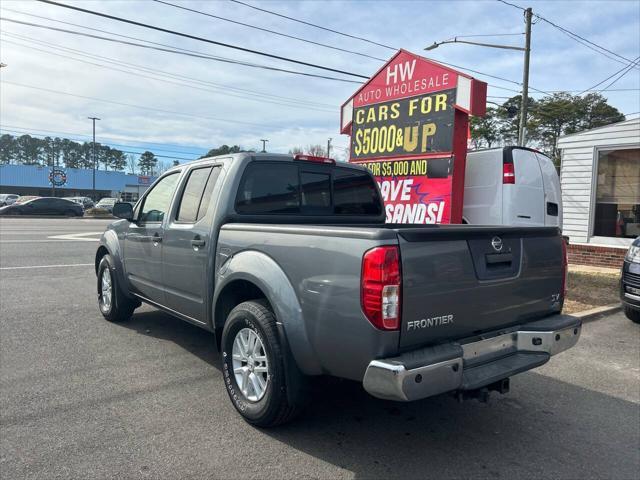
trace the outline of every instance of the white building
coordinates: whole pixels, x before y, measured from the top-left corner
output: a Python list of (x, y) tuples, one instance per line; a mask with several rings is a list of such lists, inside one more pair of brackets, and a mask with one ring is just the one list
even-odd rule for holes
[(582, 263), (606, 266), (617, 266), (632, 240), (640, 234), (640, 117), (614, 124), (560, 137), (557, 145), (561, 152), (561, 183), (564, 213), (563, 220), (563, 233), (570, 238), (570, 255), (576, 263)]

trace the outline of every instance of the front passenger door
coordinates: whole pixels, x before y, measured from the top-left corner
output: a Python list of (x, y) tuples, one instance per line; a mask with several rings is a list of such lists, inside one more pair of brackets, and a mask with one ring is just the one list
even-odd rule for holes
[(134, 221), (130, 223), (124, 239), (124, 259), (127, 278), (134, 291), (144, 297), (157, 303), (164, 305), (165, 301), (165, 296), (162, 284), (162, 250), (165, 218), (168, 214), (172, 199), (178, 182), (179, 172), (173, 172), (160, 179), (147, 193), (143, 199)]

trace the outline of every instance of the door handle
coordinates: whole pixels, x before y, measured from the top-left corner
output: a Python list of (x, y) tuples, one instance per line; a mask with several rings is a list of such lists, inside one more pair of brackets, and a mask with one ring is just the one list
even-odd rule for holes
[(159, 234), (155, 233), (152, 238), (152, 242), (155, 244), (162, 242), (162, 238)]
[(191, 245), (195, 248), (199, 248), (205, 246), (206, 243), (205, 240), (198, 237), (197, 237), (192, 240), (191, 241)]

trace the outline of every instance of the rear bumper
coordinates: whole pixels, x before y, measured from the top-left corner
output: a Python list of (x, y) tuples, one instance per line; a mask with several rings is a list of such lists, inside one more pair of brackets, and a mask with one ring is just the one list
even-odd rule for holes
[(467, 341), (456, 342), (415, 350), (396, 357), (370, 361), (363, 380), (364, 389), (375, 397), (400, 401), (411, 401), (451, 391), (477, 389), (546, 363), (550, 357), (574, 346), (578, 341), (581, 331), (581, 319), (557, 314), (538, 321), (525, 324), (512, 331), (502, 331), (484, 335)]

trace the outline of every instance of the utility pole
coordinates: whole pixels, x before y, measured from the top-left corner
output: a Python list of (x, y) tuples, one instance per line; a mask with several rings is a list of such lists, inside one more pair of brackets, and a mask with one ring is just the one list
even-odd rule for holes
[(332, 138), (328, 138), (327, 143), (327, 157), (330, 158), (330, 153)]
[(526, 130), (527, 120), (528, 98), (529, 69), (530, 57), (531, 34), (532, 16), (532, 8), (528, 7), (525, 11), (525, 24), (526, 22), (525, 39), (524, 66), (523, 71), (522, 94), (522, 99), (520, 113), (520, 117), (518, 133), (518, 145), (523, 147), (526, 143)]
[(270, 140), (266, 139), (262, 139), (260, 140), (262, 143), (262, 153), (266, 153), (266, 143)]
[(88, 119), (91, 119), (93, 123), (93, 137), (92, 148), (93, 170), (93, 177), (92, 188), (93, 192), (92, 194), (94, 202), (97, 201), (96, 190), (96, 162), (95, 143), (96, 145), (95, 138), (95, 124), (96, 120), (101, 120), (97, 117), (88, 117)]

